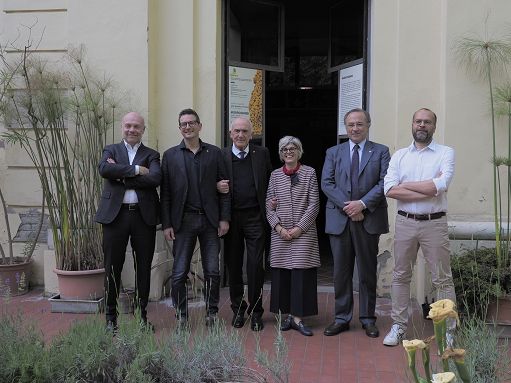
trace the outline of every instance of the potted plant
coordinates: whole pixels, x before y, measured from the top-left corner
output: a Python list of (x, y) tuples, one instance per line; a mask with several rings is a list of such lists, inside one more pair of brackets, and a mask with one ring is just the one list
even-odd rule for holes
[[(511, 82), (497, 87), (495, 82), (502, 81), (504, 75), (511, 64), (511, 41), (508, 37), (496, 38), (489, 38), (487, 32), (485, 37), (470, 36), (458, 38), (455, 42), (454, 51), (457, 62), (470, 73), (474, 73), (485, 81), (488, 92), (489, 109), (492, 145), (493, 205), (493, 218), (495, 226), (495, 246), (492, 256), (495, 260), (496, 267), (495, 275), (497, 279), (495, 285), (498, 290), (496, 297), (491, 303), (497, 303), (495, 318), (499, 316), (500, 305), (511, 305), (510, 292), (501, 286), (506, 285), (506, 279), (501, 280), (501, 275), (508, 275), (511, 269), (511, 259), (510, 255), (511, 245)], [(497, 129), (496, 116), (507, 117), (507, 152), (504, 156), (497, 153), (497, 143), (500, 137)], [(504, 322), (511, 325), (511, 309), (505, 312)], [(501, 319), (493, 319), (496, 324)], [(503, 187), (502, 183), (507, 181), (507, 185)]]
[[(8, 131), (1, 136), (9, 143), (21, 147), (27, 154), (35, 167), (41, 183), (42, 192), (48, 212), (51, 237), (55, 250), (56, 272), (59, 276), (60, 298), (94, 299), (102, 296), (104, 274), (101, 241), (102, 234), (100, 225), (93, 221), (100, 195), (102, 181), (97, 168), (103, 148), (107, 142), (107, 134), (115, 122), (115, 104), (108, 100), (111, 86), (110, 81), (98, 81), (89, 72), (83, 60), (84, 52), (83, 47), (69, 51), (66, 65), (58, 68), (29, 55), (30, 43), (20, 52), (24, 59), (13, 75), (17, 88), (10, 87), (7, 105), (2, 111)], [(84, 287), (78, 288), (84, 295), (78, 297), (78, 292), (65, 293), (62, 278), (66, 279), (77, 272), (82, 276), (92, 274), (97, 286), (90, 290)]]
[[(27, 242), (21, 254), (15, 255), (13, 247), (13, 241), (9, 219), (9, 212), (7, 203), (2, 188), (0, 184), (0, 201), (4, 220), (7, 243), (0, 243), (0, 296), (14, 296), (24, 294), (28, 292), (32, 259), (36, 244), (43, 225), (44, 217), (44, 199), (42, 205), (42, 210), (37, 228), (30, 241)], [(16, 70), (21, 63), (14, 63), (14, 67), (5, 60), (4, 47), (0, 46), (0, 60), (3, 65), (3, 69), (0, 73), (0, 110), (3, 109), (5, 98), (11, 86)], [(3, 248), (6, 244), (7, 249)]]

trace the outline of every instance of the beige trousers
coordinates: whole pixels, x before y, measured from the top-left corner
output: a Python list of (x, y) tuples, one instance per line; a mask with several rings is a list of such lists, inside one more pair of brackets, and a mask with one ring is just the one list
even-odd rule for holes
[(421, 248), (425, 259), (428, 264), (431, 274), (432, 283), (436, 291), (436, 300), (448, 298), (456, 302), (456, 299), (450, 264), (450, 252), (447, 221), (446, 216), (433, 220), (419, 221), (399, 215), (396, 216), (394, 247), (394, 259), (395, 263), (392, 284), (392, 311), (391, 316), (394, 322), (406, 329), (408, 322), (408, 307), (410, 300), (410, 283), (419, 248)]

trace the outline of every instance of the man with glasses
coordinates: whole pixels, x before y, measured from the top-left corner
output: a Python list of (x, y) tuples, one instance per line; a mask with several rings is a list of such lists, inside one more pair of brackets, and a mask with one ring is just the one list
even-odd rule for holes
[[(229, 233), (225, 237), (225, 260), (228, 270), (231, 305), (233, 312), (232, 326), (236, 328), (242, 328), (245, 322), (244, 313), (248, 313), (251, 319), (251, 330), (260, 331), (264, 327), (262, 319), (263, 310), (262, 303), (262, 292), (264, 281), (264, 253), (267, 225), (265, 203), (269, 177), (272, 169), (269, 152), (267, 148), (249, 143), (253, 128), (250, 120), (244, 117), (238, 117), (233, 119), (229, 130), (233, 145), (222, 150), (229, 178), (218, 183), (218, 190), (222, 193), (227, 193), (231, 188), (232, 202), (232, 214)], [(248, 294), (244, 295), (243, 268), (245, 247), (247, 255), (246, 270), (247, 276)]]
[(349, 141), (328, 149), (322, 173), (322, 190), (328, 198), (326, 206), (326, 219), (325, 232), (329, 235), (334, 264), (335, 319), (324, 331), (324, 335), (332, 336), (348, 330), (353, 314), (353, 269), (356, 260), (359, 278), (359, 319), (368, 337), (379, 337), (375, 314), (377, 278), (377, 260), (379, 235), (388, 232), (387, 204), (383, 191), (383, 183), (390, 159), (388, 147), (367, 140), (371, 121), (369, 113), (362, 109), (357, 108), (346, 113), (344, 119)]
[(454, 174), (454, 150), (450, 147), (438, 144), (433, 139), (437, 118), (431, 110), (422, 108), (414, 113), (412, 121), (412, 134), (414, 140), (410, 146), (399, 150), (392, 156), (384, 184), (385, 195), (397, 200), (398, 215), (396, 216), (394, 246), (394, 267), (392, 285), (392, 310), (391, 315), (393, 322), (391, 329), (384, 339), (383, 344), (389, 346), (396, 346), (404, 339), (408, 322), (408, 307), (410, 299), (410, 284), (419, 246), (430, 269), (432, 282), (437, 291), (437, 299), (447, 298), (456, 301), (450, 265), (450, 255), (447, 220), (447, 191)]
[(172, 273), (171, 294), (181, 328), (186, 326), (188, 315), (186, 283), (197, 239), (199, 239), (204, 279), (204, 297), (206, 304), (206, 325), (210, 326), (217, 320), (220, 279), (219, 265), (220, 237), (228, 233), (230, 217), (230, 195), (217, 192), (217, 182), (227, 177), (221, 152), (219, 148), (200, 140), (199, 136), (202, 126), (198, 114), (192, 109), (184, 109), (178, 115), (178, 126), (183, 137), (180, 144), (165, 151), (162, 159), (161, 214), (163, 231), (166, 241), (174, 240), (173, 251), (174, 261)]

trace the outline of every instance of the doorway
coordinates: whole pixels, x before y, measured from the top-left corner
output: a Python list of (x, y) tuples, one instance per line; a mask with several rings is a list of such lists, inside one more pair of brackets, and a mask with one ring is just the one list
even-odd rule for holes
[[(305, 152), (300, 162), (315, 168), (319, 185), (326, 150), (347, 138), (338, 135), (338, 73), (343, 64), (366, 57), (368, 0), (226, 0), (226, 64), (264, 70), (263, 119), (263, 134), (254, 141), (269, 148), (274, 169), (281, 166), (278, 154), (278, 140), (286, 135), (297, 136), (302, 142)], [(330, 269), (332, 260), (328, 237), (324, 232), (326, 197), (320, 192), (320, 211), (317, 221), (322, 269)]]

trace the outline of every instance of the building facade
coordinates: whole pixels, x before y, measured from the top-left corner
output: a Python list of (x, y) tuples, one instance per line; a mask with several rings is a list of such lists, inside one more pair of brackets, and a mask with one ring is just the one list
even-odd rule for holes
[[(411, 114), (422, 106), (432, 109), (438, 116), (435, 140), (455, 148), (456, 154), (456, 174), (449, 193), (449, 221), (453, 227), (466, 222), (491, 221), (493, 208), (491, 155), (492, 147), (488, 93), (485, 81), (467, 72), (456, 63), (454, 46), (462, 37), (498, 38), (508, 32), (511, 3), (507, 0), (318, 0), (314, 1), (266, 0), (1, 0), (0, 39), (8, 59), (32, 36), (34, 54), (57, 64), (72, 46), (85, 46), (88, 62), (99, 72), (112, 79), (122, 91), (126, 109), (140, 111), (146, 118), (148, 128), (144, 137), (147, 144), (162, 152), (182, 139), (177, 126), (177, 113), (190, 106), (199, 112), (203, 125), (201, 136), (205, 141), (221, 146), (228, 144), (229, 111), (234, 103), (229, 71), (233, 68), (248, 68), (262, 72), (261, 104), (262, 108), (261, 129), (256, 139), (271, 150), (274, 167), (278, 166), (277, 141), (285, 134), (297, 135), (304, 143), (304, 161), (320, 172), (326, 149), (345, 138), (339, 130), (340, 70), (361, 64), (360, 103), (371, 112), (370, 139), (388, 146), (392, 152), (411, 143)], [(40, 187), (29, 159), (20, 151), (3, 142), (0, 151), (0, 182), (10, 209), (11, 230), (16, 233), (21, 223), (20, 215), (41, 205)], [(379, 294), (388, 294), (391, 280), (394, 202), (390, 201), (391, 233), (382, 237), (380, 243)], [(507, 153), (507, 121), (497, 120), (497, 152)], [(43, 284), (41, 255), (45, 245), (39, 244), (33, 283)], [(419, 300), (424, 292), (422, 281), (416, 289)], [(322, 254), (328, 254), (327, 244), (323, 237)], [(15, 246), (21, 252), (22, 243)]]

